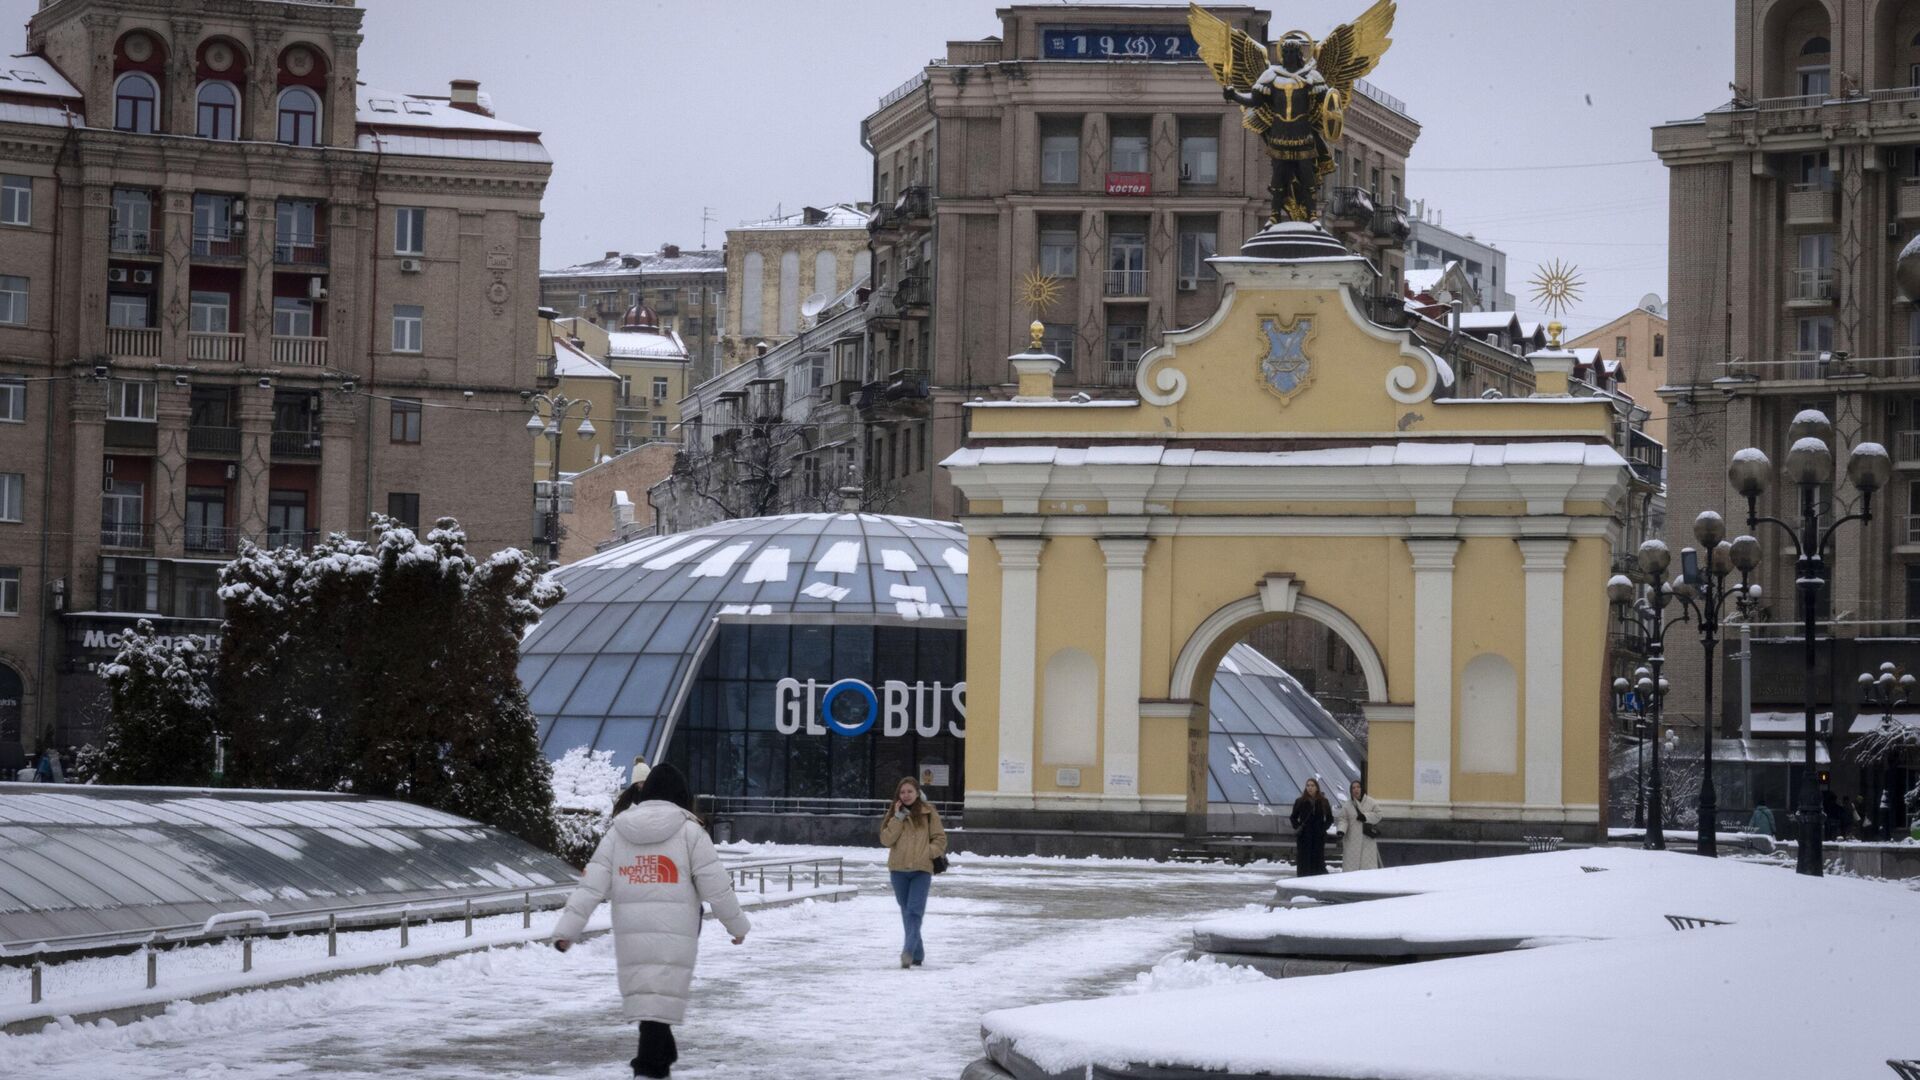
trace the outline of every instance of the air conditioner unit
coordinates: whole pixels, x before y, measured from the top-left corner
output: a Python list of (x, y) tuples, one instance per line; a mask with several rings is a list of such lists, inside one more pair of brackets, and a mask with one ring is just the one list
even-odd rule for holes
[(239, 216), (237, 210), (235, 214), (228, 223), (228, 230), (231, 235), (243, 235), (246, 230), (246, 223), (244, 218)]
[(114, 459), (109, 457), (103, 460), (103, 469), (106, 476), (110, 477), (113, 475), (115, 462)]
[(1192, 180), (1191, 169), (1191, 164), (1183, 162), (1180, 167), (1180, 178), (1183, 182)]
[(154, 274), (152, 270), (134, 270), (132, 276), (134, 283), (143, 284), (152, 284), (154, 280)]
[(1194, 277), (1181, 277), (1178, 281), (1178, 291), (1196, 291), (1198, 286), (1198, 279)]
[(125, 283), (128, 279), (128, 271), (124, 268), (109, 268), (108, 275), (109, 282), (114, 283)]
[(423, 268), (422, 260), (418, 258), (402, 258), (399, 262), (399, 267), (402, 272), (409, 273), (420, 273)]
[(227, 480), (233, 480), (237, 478), (237, 465), (229, 463), (225, 468), (225, 476)]
[(243, 218), (246, 213), (246, 203), (245, 199), (237, 198), (232, 200), (231, 207), (231, 215), (236, 219)]
[(103, 493), (110, 494), (114, 492), (114, 479), (110, 474), (103, 477), (103, 482), (102, 489)]
[(323, 278), (317, 276), (310, 278), (308, 295), (311, 300), (319, 301), (327, 299), (328, 292)]

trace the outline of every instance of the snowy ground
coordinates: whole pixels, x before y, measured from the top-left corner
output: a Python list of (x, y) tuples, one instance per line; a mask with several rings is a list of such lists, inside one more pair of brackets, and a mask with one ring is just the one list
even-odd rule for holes
[[(936, 880), (926, 928), (927, 967), (899, 970), (899, 924), (879, 850), (731, 847), (727, 858), (834, 854), (847, 856), (847, 881), (863, 890), (854, 902), (809, 905), (757, 914), (747, 945), (732, 948), (717, 931), (707, 935), (687, 1022), (676, 1030), (682, 1055), (675, 1077), (779, 1077), (783, 1080), (952, 1079), (980, 1052), (979, 1019), (987, 1011), (1039, 1002), (1248, 978), (1208, 964), (1172, 964), (1143, 980), (1141, 974), (1187, 946), (1193, 921), (1265, 903), (1280, 868), (1167, 865), (1131, 861), (957, 858), (955, 871)], [(119, 1028), (97, 1026), (0, 1039), (0, 1060), (36, 1063), (33, 1075), (44, 1080), (192, 1080), (279, 1077), (567, 1078), (623, 1076), (633, 1049), (633, 1030), (619, 1020), (610, 940), (603, 936), (562, 955), (543, 947), (512, 948), (309, 986), (252, 993), (199, 1006), (177, 1006), (165, 1016)]]

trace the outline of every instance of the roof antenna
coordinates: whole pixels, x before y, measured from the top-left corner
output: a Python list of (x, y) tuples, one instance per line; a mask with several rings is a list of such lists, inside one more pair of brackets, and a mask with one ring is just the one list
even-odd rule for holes
[(709, 206), (702, 206), (702, 218), (701, 249), (707, 249), (707, 226), (711, 223), (716, 223), (717, 219), (714, 214), (714, 208)]

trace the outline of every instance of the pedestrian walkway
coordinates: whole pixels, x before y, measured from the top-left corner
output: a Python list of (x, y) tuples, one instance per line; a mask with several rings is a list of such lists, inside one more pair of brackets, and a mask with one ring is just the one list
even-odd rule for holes
[[(846, 881), (862, 888), (853, 902), (796, 907), (758, 915), (747, 945), (732, 948), (720, 933), (707, 934), (687, 1022), (676, 1030), (683, 1058), (675, 1077), (804, 1080), (954, 1078), (979, 1052), (979, 1017), (992, 1009), (1113, 992), (1166, 955), (1186, 948), (1193, 920), (1265, 902), (1276, 869), (1076, 860), (958, 858), (955, 871), (937, 880), (927, 920), (928, 966), (908, 971), (897, 967), (899, 924), (878, 850), (851, 850)], [(633, 1050), (633, 1029), (619, 1020), (611, 941), (602, 937), (562, 955), (540, 946), (503, 949), (444, 962), (225, 999), (120, 1028), (74, 1028), (0, 1040), (5, 1060), (32, 1062), (45, 1080), (197, 1080), (294, 1075), (348, 1078), (568, 1078), (622, 1075)]]

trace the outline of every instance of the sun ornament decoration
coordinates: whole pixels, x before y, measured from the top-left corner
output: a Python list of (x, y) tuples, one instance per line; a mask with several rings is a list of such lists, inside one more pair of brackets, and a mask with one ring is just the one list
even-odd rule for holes
[(1060, 280), (1035, 268), (1028, 271), (1024, 276), (1021, 283), (1022, 301), (1032, 315), (1038, 316), (1045, 313), (1058, 301), (1062, 293), (1062, 286)]
[(1558, 320), (1571, 306), (1579, 301), (1585, 282), (1579, 275), (1576, 266), (1556, 259), (1551, 264), (1542, 264), (1529, 283), (1533, 286), (1533, 299), (1555, 320), (1549, 324), (1549, 331), (1552, 336), (1551, 347), (1560, 348), (1559, 335), (1563, 327)]

